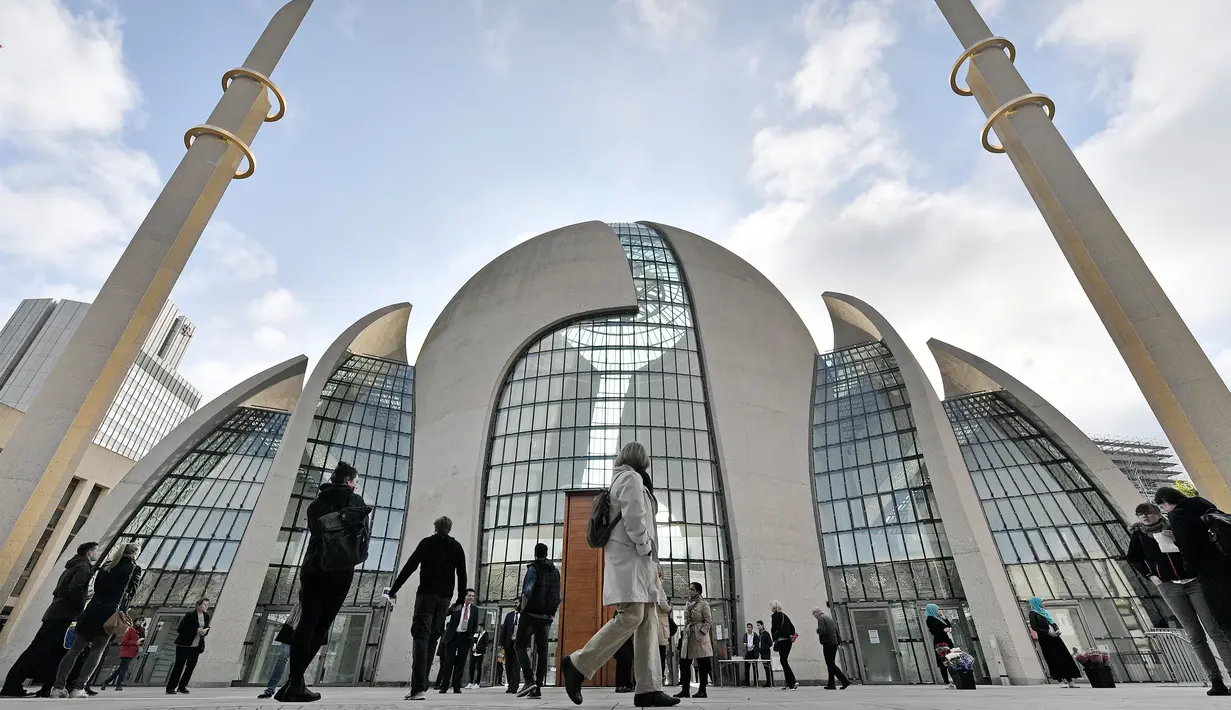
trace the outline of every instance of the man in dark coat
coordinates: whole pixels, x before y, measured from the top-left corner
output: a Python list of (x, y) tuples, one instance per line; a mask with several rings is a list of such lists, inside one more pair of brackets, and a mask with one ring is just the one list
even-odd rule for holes
[(515, 635), (521, 613), (515, 609), (507, 613), (502, 623), (499, 636), (499, 643), (505, 655), (508, 678), (508, 688), (505, 693), (517, 693), (520, 677), (520, 670), (515, 648)]
[(447, 693), (451, 685), (454, 693), (460, 693), (462, 676), (473, 639), (479, 623), (480, 611), (473, 605), (475, 589), (466, 589), (463, 604), (450, 615), (442, 640), (445, 646), (442, 669), (443, 684), (439, 693)]
[(197, 601), (194, 609), (183, 616), (177, 628), (177, 635), (175, 641), (176, 653), (174, 662), (167, 681), (166, 694), (188, 694), (187, 687), (199, 658), (205, 652), (205, 640), (209, 630), (211, 616), (208, 612), (211, 600), (206, 596)]
[(759, 620), (756, 623), (756, 631), (759, 644), (757, 649), (758, 657), (765, 660), (763, 665), (766, 675), (765, 687), (771, 687), (773, 683), (772, 658), (773, 645), (772, 636), (769, 631), (765, 629), (763, 621)]
[(828, 672), (828, 679), (825, 689), (838, 689), (835, 685), (835, 677), (841, 684), (841, 689), (845, 690), (851, 684), (836, 662), (836, 655), (840, 647), (841, 639), (839, 627), (836, 621), (824, 613), (822, 609), (818, 607), (813, 609), (813, 615), (817, 620), (818, 624), (817, 628), (818, 638), (823, 650), (823, 654)]
[(1200, 497), (1189, 497), (1174, 488), (1164, 486), (1156, 491), (1155, 501), (1167, 514), (1175, 545), (1179, 548), (1185, 566), (1190, 573), (1195, 574), (1215, 623), (1224, 634), (1231, 634), (1231, 561), (1226, 558), (1210, 538), (1208, 525), (1202, 518), (1205, 514), (1219, 510), (1209, 501)]
[(75, 555), (69, 559), (54, 588), (52, 601), (42, 617), (42, 623), (34, 638), (11, 668), (0, 691), (0, 697), (24, 697), (32, 695), (22, 687), (27, 678), (35, 678), (45, 685), (38, 695), (48, 697), (54, 680), (54, 672), (66, 651), (64, 644), (65, 635), (71, 623), (85, 609), (89, 591), (89, 583), (100, 552), (98, 542), (86, 542), (78, 546)]

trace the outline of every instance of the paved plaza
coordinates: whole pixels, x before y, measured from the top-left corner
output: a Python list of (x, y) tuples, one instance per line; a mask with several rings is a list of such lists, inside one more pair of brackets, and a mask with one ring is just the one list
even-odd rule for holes
[[(1124, 685), (1115, 689), (1097, 690), (1086, 687), (1064, 689), (1056, 686), (1010, 687), (981, 686), (975, 691), (951, 691), (935, 686), (853, 686), (844, 692), (825, 691), (819, 687), (805, 687), (793, 692), (774, 689), (710, 688), (708, 700), (684, 700), (678, 708), (717, 710), (754, 710), (762, 708), (794, 708), (839, 707), (845, 710), (980, 710), (991, 708), (998, 710), (1156, 710), (1165, 706), (1168, 710), (1206, 709), (1224, 706), (1231, 708), (1231, 698), (1208, 698), (1204, 688), (1167, 685)], [(109, 690), (90, 700), (0, 700), (0, 710), (20, 708), (51, 710), (93, 708), (97, 710), (139, 710), (165, 708), (170, 710), (272, 708), (280, 706), (279, 702), (256, 700), (257, 688), (194, 689), (189, 696), (167, 697), (161, 688), (131, 688), (119, 693)], [(373, 710), (387, 708), (575, 708), (560, 689), (550, 688), (540, 701), (520, 700), (497, 689), (466, 691), (462, 695), (430, 693), (426, 702), (403, 701), (404, 688), (336, 688), (319, 688), (325, 697), (309, 706), (314, 710)], [(605, 689), (585, 689), (583, 707), (592, 709), (633, 708), (632, 696)]]

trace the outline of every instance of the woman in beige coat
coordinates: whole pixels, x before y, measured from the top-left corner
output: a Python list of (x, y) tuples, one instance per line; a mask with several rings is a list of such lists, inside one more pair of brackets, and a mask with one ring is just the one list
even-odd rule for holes
[(707, 698), (706, 690), (711, 669), (711, 661), (713, 654), (711, 635), (713, 625), (711, 609), (707, 601), (702, 598), (702, 584), (693, 581), (688, 589), (689, 601), (685, 609), (684, 624), (681, 634), (680, 664), (682, 690), (674, 697), (683, 698), (690, 697), (691, 664), (695, 658), (697, 664), (699, 683), (699, 689), (693, 698)]

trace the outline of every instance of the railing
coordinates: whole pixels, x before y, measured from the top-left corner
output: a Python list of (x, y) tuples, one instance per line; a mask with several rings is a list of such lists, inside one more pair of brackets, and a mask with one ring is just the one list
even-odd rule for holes
[(1183, 632), (1171, 629), (1153, 629), (1145, 633), (1157, 650), (1159, 656), (1168, 669), (1174, 682), (1184, 684), (1207, 684), (1206, 674), (1187, 637)]

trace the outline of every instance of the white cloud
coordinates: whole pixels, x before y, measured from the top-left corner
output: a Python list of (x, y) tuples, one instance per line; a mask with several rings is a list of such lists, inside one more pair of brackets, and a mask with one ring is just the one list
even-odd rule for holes
[[(896, 325), (927, 369), (933, 369), (924, 341), (935, 336), (981, 355), (1023, 379), (1086, 428), (1156, 436), (1158, 428), (1121, 359), (1009, 163), (1003, 156), (980, 155), (974, 174), (950, 189), (929, 190), (913, 176), (915, 160), (896, 125), (894, 92), (883, 64), (887, 38), (899, 37), (894, 11), (883, 2), (854, 3), (844, 8), (818, 1), (803, 14), (801, 26), (810, 43), (788, 85), (796, 110), (754, 136), (749, 177), (765, 204), (732, 225), (727, 243), (767, 273), (792, 298), (824, 349), (832, 331), (819, 294), (825, 290), (844, 291), (868, 301)], [(1231, 79), (1231, 45), (1217, 41), (1217, 33), (1231, 21), (1231, 4), (1212, 2), (1187, 4), (1184, 13), (1160, 13), (1148, 2), (1122, 3), (1109, 15), (1105, 3), (1087, 1), (1067, 4), (1043, 37), (1064, 51), (1097, 49), (1104, 65), (1129, 57), (1125, 99), (1113, 103), (1109, 127), (1078, 148), (1079, 156), (1189, 322), (1222, 343), (1213, 352), (1231, 347), (1229, 284), (1221, 273), (1231, 258), (1221, 207), (1229, 196), (1219, 167), (1231, 160), (1231, 143), (1209, 139), (1220, 134), (1219, 117), (1231, 109), (1231, 94), (1220, 89)], [(1225, 372), (1231, 355), (1219, 358)]]
[(713, 18), (705, 3), (700, 0), (619, 0), (618, 10), (628, 30), (635, 34), (647, 36), (652, 43), (663, 49), (693, 41), (709, 29), (713, 22)]
[(284, 287), (279, 287), (268, 291), (255, 299), (249, 304), (248, 311), (251, 318), (255, 321), (262, 324), (273, 324), (282, 323), (302, 315), (305, 310), (304, 306), (290, 290)]
[(288, 339), (286, 334), (282, 331), (267, 325), (261, 325), (254, 331), (253, 335), (254, 339), (258, 346), (268, 349), (277, 348), (285, 344)]
[(508, 71), (510, 64), (510, 46), (520, 27), (520, 18), (516, 7), (505, 3), (494, 3), (474, 0), (473, 7), (481, 26), (482, 48), (484, 62), (495, 73), (502, 74)]

